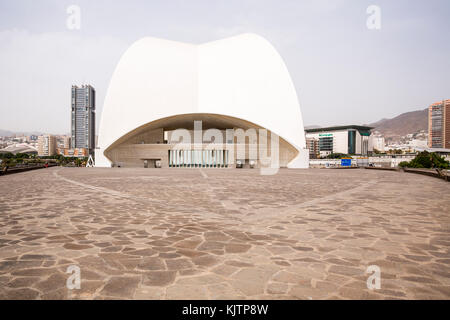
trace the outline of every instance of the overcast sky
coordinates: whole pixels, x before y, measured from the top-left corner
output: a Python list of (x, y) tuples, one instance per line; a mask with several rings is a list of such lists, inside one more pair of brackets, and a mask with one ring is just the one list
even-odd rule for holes
[[(72, 84), (91, 83), (97, 90), (97, 121), (100, 117), (109, 80), (120, 57), (133, 42), (145, 36), (151, 36), (186, 42), (201, 43), (247, 32), (260, 34), (270, 41), (284, 58), (297, 90), (305, 125), (362, 124), (393, 117), (404, 112), (423, 109), (433, 102), (450, 97), (450, 0), (407, 1), (403, 0), (323, 0), (266, 1), (262, 0), (148, 1), (92, 0), (88, 1), (38, 0), (0, 0), (0, 129), (16, 131), (37, 131), (62, 134), (70, 132), (70, 88)], [(67, 8), (74, 3), (81, 9), (81, 30), (69, 30), (66, 25), (68, 17)], [(381, 10), (381, 30), (368, 30), (366, 23), (369, 16), (366, 11), (369, 5), (377, 5)]]

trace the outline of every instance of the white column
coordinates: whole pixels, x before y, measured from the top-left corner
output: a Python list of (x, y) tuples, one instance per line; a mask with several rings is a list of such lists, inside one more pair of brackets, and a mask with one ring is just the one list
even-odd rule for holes
[(214, 163), (213, 153), (212, 150), (209, 150), (210, 160), (210, 166), (213, 167)]
[(202, 148), (201, 152), (202, 162), (202, 167), (205, 166), (206, 166), (205, 153), (205, 152)]
[(206, 149), (207, 163), (208, 167), (212, 166), (211, 165), (211, 157), (210, 152), (212, 151), (208, 149), (207, 151)]

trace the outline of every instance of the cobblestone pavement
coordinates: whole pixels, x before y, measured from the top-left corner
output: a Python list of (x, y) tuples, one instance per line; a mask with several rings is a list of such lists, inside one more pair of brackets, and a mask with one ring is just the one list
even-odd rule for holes
[[(275, 176), (260, 176), (258, 170), (218, 169), (155, 169), (50, 168), (0, 177), (0, 299), (280, 299), (450, 299), (450, 184), (439, 179), (413, 174), (360, 169), (352, 170), (282, 170)], [(381, 290), (368, 290), (366, 282), (369, 275), (366, 270), (372, 264), (381, 268)], [(69, 265), (78, 265), (81, 271), (81, 288), (71, 290), (66, 287)]]

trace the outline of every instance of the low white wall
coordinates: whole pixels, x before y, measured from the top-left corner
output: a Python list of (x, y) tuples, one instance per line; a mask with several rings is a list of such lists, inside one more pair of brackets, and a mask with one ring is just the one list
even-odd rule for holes
[[(388, 156), (384, 157), (370, 157), (366, 159), (361, 158), (361, 159), (356, 158), (352, 159), (352, 166), (364, 166), (372, 164), (376, 167), (397, 167), (400, 162), (405, 161), (409, 162), (416, 156), (404, 156), (406, 155), (400, 156), (400, 155), (395, 158), (389, 157)], [(341, 159), (310, 159), (309, 163), (311, 168), (333, 167), (341, 167)]]

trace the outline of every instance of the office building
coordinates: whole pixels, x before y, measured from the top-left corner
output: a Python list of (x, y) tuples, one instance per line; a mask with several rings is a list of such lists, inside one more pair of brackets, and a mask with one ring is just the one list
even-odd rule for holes
[(89, 153), (92, 154), (95, 148), (95, 91), (93, 87), (89, 85), (83, 85), (80, 87), (76, 86), (72, 86), (71, 95), (71, 148), (83, 148), (88, 149)]
[(322, 157), (326, 156), (332, 153), (338, 153), (354, 155), (361, 155), (365, 156), (369, 154), (373, 151), (373, 144), (371, 131), (372, 127), (353, 125), (348, 126), (341, 126), (322, 128), (309, 129), (305, 130), (306, 134), (306, 139), (313, 139), (318, 141), (319, 154)]

